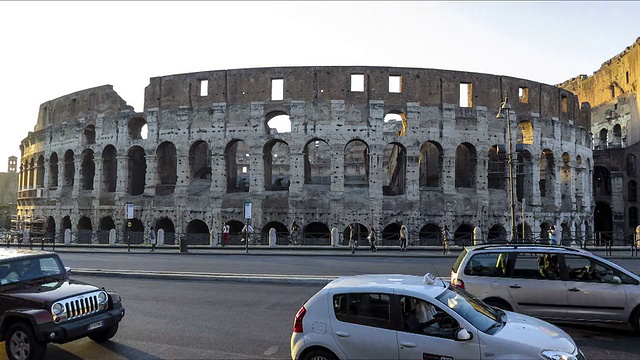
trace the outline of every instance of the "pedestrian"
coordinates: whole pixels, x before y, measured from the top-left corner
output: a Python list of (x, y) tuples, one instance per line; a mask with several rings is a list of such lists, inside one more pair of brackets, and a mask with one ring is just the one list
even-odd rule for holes
[(449, 253), (450, 252), (449, 247), (449, 243), (453, 238), (452, 234), (450, 233), (448, 228), (446, 224), (444, 224), (441, 229), (443, 255), (445, 255)]
[(230, 234), (230, 226), (227, 224), (225, 224), (223, 228), (223, 239), (222, 246), (226, 246), (228, 242)]
[(352, 254), (354, 254), (357, 247), (358, 246), (356, 237), (355, 236), (355, 229), (353, 225), (354, 224), (350, 224), (348, 228), (349, 232), (349, 244), (351, 251)]
[(401, 223), (399, 237), (400, 235), (400, 250), (406, 252), (407, 242), (407, 229), (405, 225)]
[(153, 252), (155, 249), (157, 242), (157, 240), (155, 232), (153, 227), (150, 227), (149, 235), (150, 235), (151, 250), (149, 251)]
[(293, 222), (290, 229), (291, 238), (290, 243), (294, 245), (297, 245), (298, 241), (299, 226), (298, 225), (294, 220)]
[(555, 229), (555, 225), (551, 225), (548, 231), (548, 239), (550, 244), (553, 245), (557, 245)]
[(368, 234), (367, 239), (369, 241), (370, 247), (371, 252), (375, 252), (377, 251), (376, 242), (376, 237), (375, 230), (373, 224), (372, 224)]
[(243, 236), (242, 242), (246, 240), (249, 244), (251, 241), (251, 235), (253, 232), (254, 231), (251, 225), (246, 223), (242, 230)]

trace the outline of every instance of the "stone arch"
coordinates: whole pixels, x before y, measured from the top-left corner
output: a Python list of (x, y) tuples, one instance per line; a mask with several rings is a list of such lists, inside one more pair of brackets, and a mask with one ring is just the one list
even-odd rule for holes
[(399, 235), (401, 224), (397, 222), (389, 224), (383, 228), (381, 235), (381, 245), (399, 245)]
[[(516, 238), (518, 242), (523, 242), (528, 243), (533, 241), (533, 236), (532, 231), (530, 225), (526, 222), (522, 223), (522, 222), (516, 225)], [(524, 230), (523, 228), (524, 225)]]
[(146, 139), (146, 131), (143, 131), (143, 126), (145, 129), (147, 124), (145, 119), (140, 117), (135, 117), (130, 119), (128, 123), (128, 127), (129, 135), (131, 139)]
[(100, 219), (99, 229), (97, 235), (98, 239), (98, 243), (103, 244), (109, 244), (109, 234), (112, 229), (116, 229), (115, 222), (111, 216), (105, 216)]
[(44, 155), (39, 155), (36, 164), (36, 183), (35, 181), (36, 188), (41, 188), (44, 186), (45, 172), (45, 164)]
[(189, 152), (189, 163), (191, 184), (192, 183), (202, 180), (210, 183), (211, 179), (211, 168), (209, 152), (209, 148), (207, 142), (202, 140), (198, 140), (191, 145)]
[(265, 118), (265, 128), (267, 134), (271, 134), (290, 133), (291, 131), (292, 124), (290, 116), (287, 112), (279, 110), (268, 112)]
[(176, 240), (176, 235), (174, 223), (170, 219), (166, 217), (161, 217), (156, 223), (154, 228), (157, 231), (163, 230), (165, 238), (163, 242), (167, 245), (177, 245)]
[(599, 133), (599, 144), (598, 149), (606, 149), (608, 145), (608, 131), (606, 128), (602, 128)]
[(471, 188), (475, 186), (476, 182), (476, 164), (477, 160), (475, 147), (469, 143), (462, 143), (456, 149), (455, 172), (455, 188)]
[(84, 128), (83, 135), (83, 143), (84, 145), (88, 145), (95, 144), (95, 139), (96, 135), (95, 130), (95, 126), (93, 125), (88, 125)]
[(63, 187), (73, 187), (74, 183), (75, 170), (74, 157), (74, 152), (71, 150), (66, 150), (64, 157), (64, 182)]
[(612, 141), (611, 146), (614, 147), (618, 148), (622, 146), (622, 134), (621, 127), (619, 124), (615, 124), (613, 128), (612, 133)]
[(548, 231), (552, 225), (556, 224), (552, 223), (545, 221), (546, 222), (542, 222), (539, 226), (540, 231), (539, 232), (537, 240), (543, 242), (547, 242), (548, 240)]
[(305, 144), (304, 157), (304, 166), (305, 184), (324, 185), (331, 185), (331, 159), (332, 155), (330, 146), (325, 140), (318, 138), (313, 138)]
[(385, 133), (392, 133), (397, 136), (404, 136), (407, 126), (406, 116), (403, 112), (395, 110), (396, 111), (391, 111), (386, 114), (383, 119), (383, 129)]
[[(366, 238), (368, 234), (368, 228), (364, 225), (358, 222), (350, 224), (354, 226), (354, 239), (357, 239), (359, 245), (361, 246), (367, 244)], [(345, 243), (348, 244), (350, 233), (348, 225), (343, 231), (343, 238)], [(382, 236), (383, 236), (382, 243), (384, 246), (384, 230)]]
[(440, 178), (442, 171), (443, 151), (439, 143), (432, 141), (428, 141), (423, 143), (420, 150), (419, 167), (420, 187), (440, 187)]
[[(128, 160), (128, 193), (131, 195), (140, 195), (144, 193), (146, 182), (146, 155), (144, 149), (139, 146), (134, 146), (129, 149), (127, 154)], [(144, 232), (144, 229), (140, 230)]]
[(348, 142), (345, 147), (344, 154), (344, 183), (345, 187), (368, 187), (369, 175), (369, 169), (370, 153), (368, 144), (362, 140), (358, 139), (355, 139)]
[(634, 177), (636, 176), (636, 156), (633, 154), (628, 154), (626, 157), (626, 170), (627, 176)]
[(302, 243), (306, 245), (331, 245), (331, 235), (329, 227), (325, 224), (320, 222), (312, 222), (303, 227)]
[(92, 241), (93, 229), (90, 218), (86, 216), (81, 216), (78, 222), (77, 229), (78, 236), (76, 242), (79, 244), (91, 244)]
[(250, 173), (251, 166), (250, 161), (250, 147), (248, 143), (242, 140), (234, 139), (228, 143), (225, 150), (227, 185), (227, 192), (249, 192), (250, 182), (251, 178)]
[(30, 188), (35, 187), (34, 177), (35, 169), (35, 159), (33, 158), (32, 157), (29, 161), (29, 168), (28, 185)]
[(473, 244), (473, 231), (474, 227), (471, 225), (466, 223), (462, 223), (455, 231), (454, 236), (454, 242), (456, 245), (467, 246)]
[(515, 181), (516, 179), (516, 192), (517, 200), (521, 202), (525, 199), (527, 203), (532, 204), (534, 184), (533, 179), (533, 162), (531, 153), (527, 150), (522, 150), (517, 152)]
[(156, 186), (156, 195), (162, 196), (172, 194), (174, 193), (177, 180), (177, 153), (175, 145), (171, 142), (165, 141), (158, 146), (156, 151), (159, 182)]
[[(144, 243), (144, 226), (141, 220), (137, 218), (132, 218), (134, 219), (129, 219), (125, 221), (123, 225), (124, 231), (124, 237), (121, 241), (125, 243), (130, 243), (135, 245)], [(129, 229), (128, 224), (131, 221), (131, 226)]]
[(487, 177), (488, 181), (488, 189), (507, 189), (506, 172), (507, 174), (507, 155), (504, 146), (494, 145), (489, 148), (488, 155)]
[(266, 224), (261, 228), (260, 235), (261, 236), (260, 243), (268, 243), (270, 229), (273, 228), (276, 233), (276, 245), (290, 245), (289, 238), (289, 230), (287, 226), (280, 222), (276, 221), (273, 221)]
[(49, 242), (55, 241), (56, 235), (56, 224), (55, 220), (53, 216), (48, 216), (45, 222), (45, 234), (44, 236), (47, 240)]
[(598, 201), (595, 206), (594, 213), (594, 220), (596, 241), (598, 244), (602, 244), (602, 242), (610, 241), (613, 237), (613, 217), (612, 210), (610, 204), (602, 201)]
[(558, 241), (559, 244), (562, 245), (566, 246), (570, 246), (573, 238), (574, 238), (570, 227), (568, 223), (564, 222), (562, 222), (560, 228), (561, 226), (561, 237)]
[(93, 185), (95, 174), (95, 168), (94, 155), (93, 150), (89, 149), (85, 149), (81, 155), (81, 159), (80, 178), (81, 190), (93, 190)]
[(264, 158), (264, 162), (265, 190), (270, 191), (274, 191), (278, 190), (285, 191), (289, 189), (291, 176), (290, 167), (290, 152), (289, 145), (284, 141), (277, 139), (272, 139), (266, 143), (263, 150)]
[(49, 188), (52, 189), (56, 189), (58, 186), (58, 156), (56, 152), (53, 152), (50, 157), (49, 164)]
[(419, 246), (437, 246), (441, 245), (441, 234), (439, 226), (435, 224), (430, 223), (425, 225), (420, 229), (419, 234)]
[(594, 195), (596, 196), (611, 195), (611, 175), (608, 169), (602, 166), (595, 166), (593, 173), (593, 179)]
[(627, 184), (627, 198), (629, 202), (636, 202), (637, 200), (637, 182), (634, 180), (629, 180)]
[(499, 224), (494, 224), (489, 230), (487, 234), (487, 242), (490, 243), (506, 243), (507, 241), (507, 232), (505, 228), (501, 225)]
[(72, 225), (71, 221), (70, 216), (66, 215), (68, 216), (63, 217), (62, 221), (62, 225), (61, 230), (62, 235), (64, 235), (64, 231), (68, 229), (71, 230), (72, 230)]
[(102, 174), (101, 189), (103, 192), (112, 193), (116, 191), (117, 179), (117, 159), (116, 155), (117, 153), (115, 147), (112, 145), (106, 145), (102, 153)]
[(525, 144), (532, 145), (534, 142), (534, 137), (533, 126), (530, 121), (522, 121), (518, 123), (516, 131), (516, 136), (517, 144)]
[(204, 221), (198, 219), (194, 219), (188, 223), (187, 228), (187, 240), (189, 245), (206, 245), (210, 244), (210, 232), (209, 228)]
[(386, 185), (383, 185), (383, 195), (390, 196), (402, 195), (405, 194), (406, 186), (406, 150), (403, 145), (395, 142), (387, 144), (383, 150), (383, 159), (382, 166), (385, 172), (387, 180)]
[(544, 149), (541, 154), (540, 161), (540, 183), (539, 181), (540, 195), (542, 197), (551, 197), (552, 199), (555, 190), (554, 186), (555, 180), (555, 169), (554, 156), (552, 151), (548, 149)]

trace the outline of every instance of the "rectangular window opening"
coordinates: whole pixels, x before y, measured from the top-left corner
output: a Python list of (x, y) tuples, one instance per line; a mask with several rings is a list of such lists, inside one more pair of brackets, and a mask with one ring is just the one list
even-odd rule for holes
[(461, 82), (460, 85), (460, 93), (459, 106), (462, 107), (471, 108), (472, 106), (472, 101), (473, 95), (472, 88), (472, 84), (470, 83)]
[(561, 111), (566, 113), (567, 111), (568, 113), (568, 100), (566, 95), (561, 95)]
[(351, 92), (363, 92), (364, 90), (364, 74), (351, 74)]
[(272, 101), (276, 101), (283, 100), (284, 84), (284, 79), (279, 78), (281, 79), (273, 79), (271, 80), (272, 84), (271, 99)]
[(389, 76), (389, 93), (401, 93), (402, 91), (402, 76)]
[(200, 80), (200, 96), (207, 96), (208, 94), (208, 80)]
[(242, 169), (242, 173), (246, 174), (248, 170), (248, 167), (247, 166), (243, 166)]
[(520, 87), (519, 90), (519, 99), (520, 103), (529, 103), (529, 89), (526, 87)]

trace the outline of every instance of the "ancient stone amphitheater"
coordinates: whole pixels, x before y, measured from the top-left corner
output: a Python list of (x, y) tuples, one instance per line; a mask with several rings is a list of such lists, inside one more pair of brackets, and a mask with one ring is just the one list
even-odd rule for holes
[[(145, 89), (144, 111), (136, 112), (108, 85), (83, 90), (45, 102), (40, 108), (36, 126), (21, 143), (18, 210), (21, 226), (61, 241), (104, 243), (115, 241), (148, 242), (148, 228), (154, 226), (168, 245), (178, 236), (185, 235), (191, 244), (214, 245), (220, 241), (223, 224), (231, 225), (231, 243), (237, 243), (245, 218), (245, 202), (250, 202), (254, 241), (267, 245), (269, 229), (275, 229), (278, 244), (289, 244), (289, 228), (294, 221), (302, 228), (297, 244), (330, 245), (332, 229), (337, 229), (336, 244), (344, 243), (347, 225), (355, 223), (356, 235), (363, 239), (372, 225), (384, 245), (397, 244), (400, 224), (408, 226), (410, 245), (438, 245), (439, 226), (446, 223), (459, 243), (468, 243), (476, 227), (485, 241), (506, 240), (510, 231), (510, 206), (507, 121), (496, 117), (505, 96), (509, 97), (512, 134), (515, 207), (518, 239), (534, 239), (544, 235), (548, 227), (554, 224), (565, 239), (588, 236), (592, 228), (592, 149), (588, 105), (581, 106), (574, 94), (554, 86), (517, 78), (476, 73), (428, 69), (356, 66), (264, 68), (210, 71), (154, 77)], [(133, 214), (126, 212), (127, 204), (133, 204)]]

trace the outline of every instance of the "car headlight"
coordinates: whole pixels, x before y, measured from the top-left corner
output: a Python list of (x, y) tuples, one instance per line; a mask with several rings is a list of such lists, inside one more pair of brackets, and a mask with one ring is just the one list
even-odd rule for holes
[(53, 315), (58, 316), (64, 312), (64, 308), (62, 304), (58, 303), (56, 303), (52, 306), (51, 310)]
[(99, 304), (104, 304), (108, 301), (108, 297), (106, 292), (103, 291), (98, 294), (98, 300)]
[(541, 354), (542, 358), (548, 360), (577, 360), (576, 356), (573, 355), (562, 351), (552, 350), (545, 350), (541, 352)]

